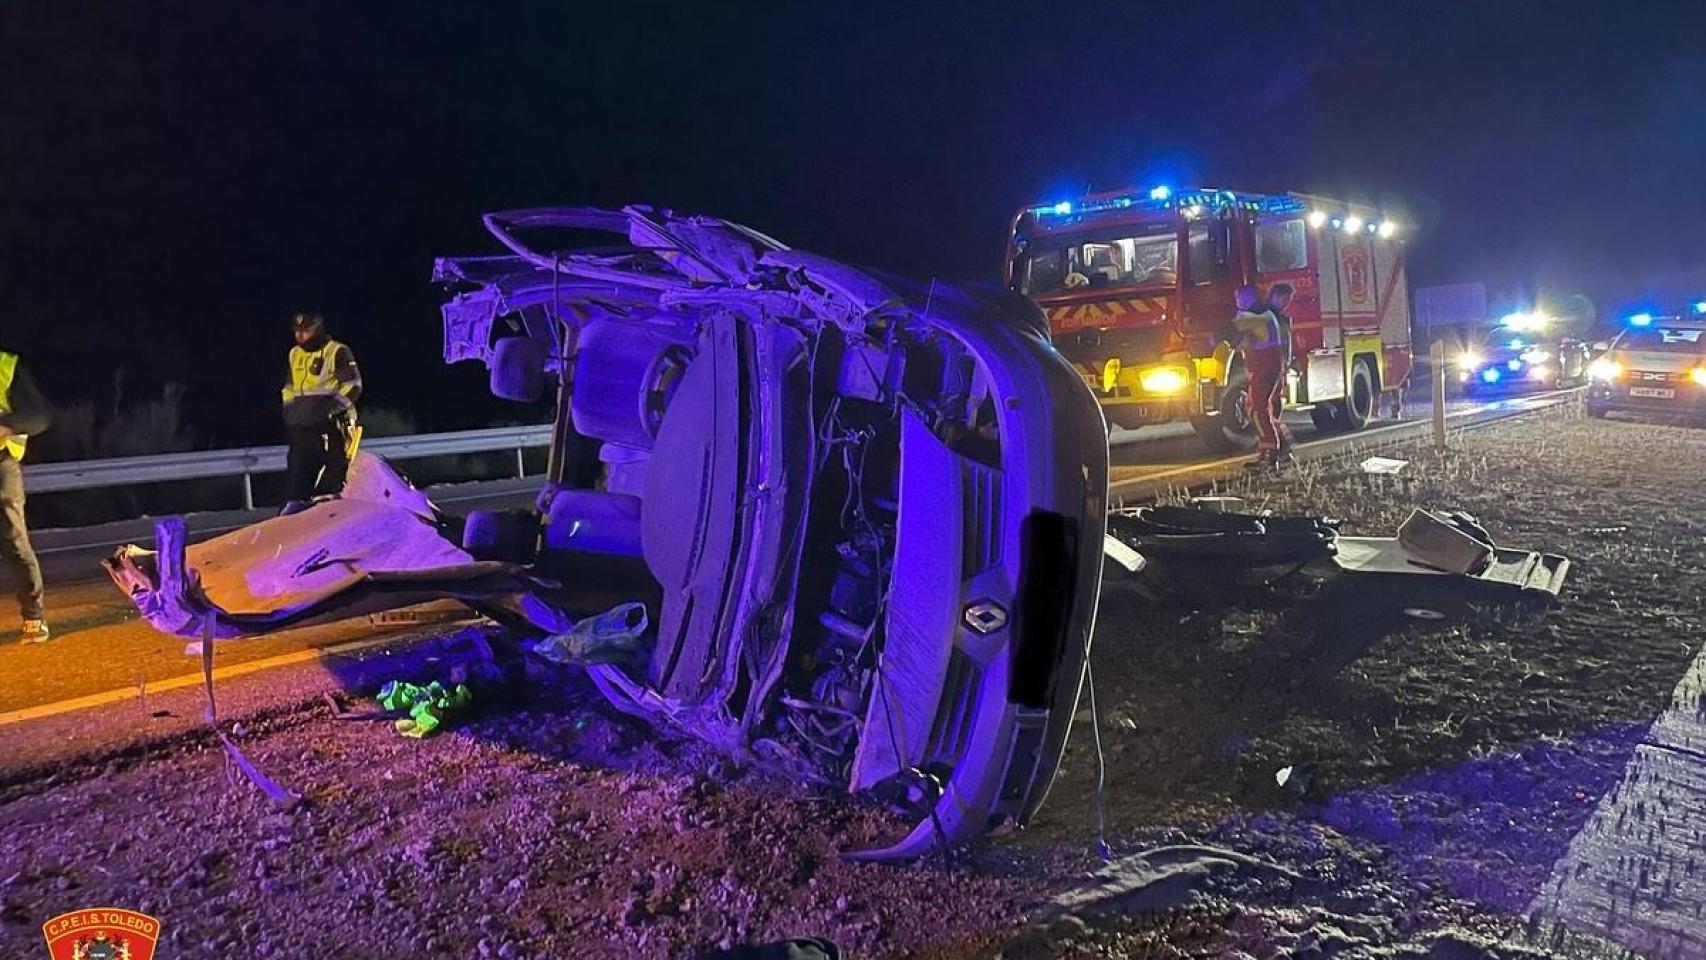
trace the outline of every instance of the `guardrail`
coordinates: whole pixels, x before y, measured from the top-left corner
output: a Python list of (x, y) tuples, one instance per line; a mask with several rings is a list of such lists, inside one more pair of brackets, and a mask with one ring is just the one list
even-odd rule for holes
[[(23, 470), (28, 491), (38, 494), (219, 477), (242, 477), (244, 508), (254, 509), (252, 476), (286, 471), (286, 446), (271, 446), (26, 465)], [(514, 450), (518, 478), (526, 475), (523, 451), (551, 444), (552, 425), (526, 426), (489, 428), (457, 432), (363, 439), (362, 449), (394, 460)]]

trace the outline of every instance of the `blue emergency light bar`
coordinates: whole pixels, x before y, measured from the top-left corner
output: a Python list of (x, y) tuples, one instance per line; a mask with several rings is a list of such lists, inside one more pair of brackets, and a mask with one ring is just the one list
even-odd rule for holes
[(1650, 326), (1654, 320), (1653, 314), (1643, 312), (1631, 315), (1627, 319), (1628, 324), (1635, 327), (1645, 327)]
[(1701, 300), (1693, 303), (1693, 311), (1697, 314), (1706, 314), (1706, 300)]
[(1126, 193), (1077, 201), (1062, 201), (1031, 208), (1029, 212), (1038, 217), (1083, 216), (1110, 211), (1132, 209), (1155, 212), (1195, 207), (1207, 209), (1234, 209), (1248, 212), (1278, 215), (1303, 212), (1308, 208), (1304, 203), (1288, 195), (1241, 194), (1227, 190), (1199, 189), (1176, 192), (1166, 186), (1157, 186), (1142, 193)]

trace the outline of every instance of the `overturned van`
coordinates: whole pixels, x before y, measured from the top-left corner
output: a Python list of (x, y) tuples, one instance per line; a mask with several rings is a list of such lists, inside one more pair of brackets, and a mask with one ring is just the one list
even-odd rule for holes
[[(544, 631), (616, 599), (645, 601), (656, 629), (638, 661), (585, 667), (617, 708), (819, 779), (912, 805), (920, 819), (910, 835), (872, 857), (912, 856), (1030, 816), (1048, 793), (1075, 709), (1098, 601), (1106, 509), (1107, 447), (1101, 412), (1079, 376), (1050, 346), (1038, 309), (1013, 294), (911, 282), (803, 253), (728, 221), (632, 206), (622, 210), (552, 208), (489, 214), (485, 223), (506, 253), (439, 259), (433, 277), (450, 292), (443, 309), (446, 361), (485, 363), (495, 394), (522, 403), (555, 403), (556, 424), (546, 485), (532, 514), (477, 514), (451, 525), (427, 505), (390, 506), (401, 522), (429, 526), (445, 543), (414, 569), (338, 569), (338, 557), (313, 551), (312, 515), (339, 510), (373, 524), (377, 507), (334, 502), (238, 532), (255, 558), (267, 524), (280, 524), (321, 585), (291, 610), (227, 610), (194, 572), (200, 555), (231, 565), (214, 540), (166, 558), (131, 550), (109, 563), (115, 577), (156, 625), (177, 633), (230, 636), (379, 605), (435, 590)], [(372, 467), (378, 478), (352, 495), (383, 503), (397, 484)]]

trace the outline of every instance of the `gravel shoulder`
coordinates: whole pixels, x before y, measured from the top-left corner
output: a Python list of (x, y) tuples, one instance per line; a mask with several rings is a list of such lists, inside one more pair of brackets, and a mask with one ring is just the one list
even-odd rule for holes
[(163, 920), (162, 957), (369, 955), (376, 945), (399, 955), (531, 957), (677, 957), (719, 945), (805, 934), (831, 936), (858, 957), (1604, 956), (1609, 948), (1588, 936), (1530, 928), (1520, 917), (1699, 651), (1706, 576), (1706, 531), (1692, 491), (1706, 470), (1706, 430), (1594, 421), (1563, 411), (1461, 434), (1443, 457), (1419, 447), (1381, 452), (1413, 461), (1399, 478), (1363, 475), (1354, 456), (1234, 486), (1256, 507), (1342, 516), (1346, 533), (1389, 534), (1414, 506), (1449, 506), (1475, 513), (1502, 542), (1567, 554), (1575, 564), (1562, 601), (1552, 608), (1480, 609), (1441, 623), (1371, 615), (1303, 572), (1266, 588), (1162, 596), (1130, 582), (1108, 585), (1094, 655), (1106, 773), (1105, 808), (1113, 865), (1092, 854), (1093, 754), (1089, 727), (1076, 728), (1064, 771), (1039, 822), (942, 861), (900, 867), (845, 863), (837, 854), (887, 841), (906, 826), (881, 810), (731, 762), (610, 713), (570, 677), (542, 671), (480, 692), (480, 707), (455, 732), (415, 742), (378, 723), (338, 720), (312, 703), (247, 720), (235, 738), (254, 763), (307, 798), (294, 810), (277, 809), (234, 772), (217, 743), (191, 731), (151, 749), (70, 762), (0, 791), (0, 956), (35, 956), (44, 918), (93, 903), (132, 906)]

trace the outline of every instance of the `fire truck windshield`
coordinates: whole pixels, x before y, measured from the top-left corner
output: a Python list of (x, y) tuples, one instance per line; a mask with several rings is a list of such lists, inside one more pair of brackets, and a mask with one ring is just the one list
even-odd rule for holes
[(1178, 265), (1177, 238), (1168, 226), (1165, 232), (1137, 235), (1038, 241), (1022, 256), (1018, 272), (1021, 293), (1032, 296), (1061, 290), (1170, 286), (1176, 282)]

